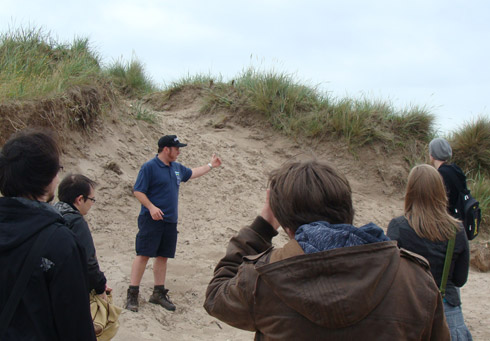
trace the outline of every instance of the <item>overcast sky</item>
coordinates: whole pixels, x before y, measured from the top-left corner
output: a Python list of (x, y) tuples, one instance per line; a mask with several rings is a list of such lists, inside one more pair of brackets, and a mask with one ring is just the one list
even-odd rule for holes
[(481, 115), (489, 116), (490, 92), (490, 0), (453, 1), (341, 0), (323, 1), (251, 0), (247, 1), (219, 0), (130, 1), (118, 0), (53, 1), (49, 0), (0, 0), (0, 30), (3, 34), (9, 29), (21, 26), (43, 28), (61, 41), (70, 42), (75, 36), (87, 37), (106, 63), (122, 58), (128, 62), (134, 56), (144, 64), (147, 72), (157, 84), (168, 84), (189, 74), (208, 73), (229, 80), (251, 65), (261, 69), (290, 73), (302, 84), (317, 85), (335, 97), (367, 97), (394, 102), (395, 107), (402, 109), (412, 105), (427, 106), (437, 117), (438, 128), (443, 132), (453, 131)]

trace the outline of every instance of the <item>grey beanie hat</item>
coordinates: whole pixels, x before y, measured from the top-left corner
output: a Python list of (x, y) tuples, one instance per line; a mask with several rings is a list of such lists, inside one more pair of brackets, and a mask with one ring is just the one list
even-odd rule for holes
[(452, 149), (448, 141), (442, 138), (434, 138), (429, 144), (429, 154), (435, 159), (441, 161), (446, 161), (451, 158), (452, 154)]

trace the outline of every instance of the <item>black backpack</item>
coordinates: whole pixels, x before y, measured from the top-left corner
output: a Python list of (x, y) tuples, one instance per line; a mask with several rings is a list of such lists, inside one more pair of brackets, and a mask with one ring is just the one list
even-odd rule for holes
[(458, 200), (456, 206), (454, 210), (455, 216), (462, 221), (464, 227), (468, 238), (468, 240), (472, 240), (479, 234), (479, 230), (481, 221), (481, 210), (479, 206), (479, 202), (472, 196), (469, 189), (467, 188), (466, 183), (462, 184), (461, 180), (459, 180), (454, 172), (450, 172), (451, 176), (458, 189)]

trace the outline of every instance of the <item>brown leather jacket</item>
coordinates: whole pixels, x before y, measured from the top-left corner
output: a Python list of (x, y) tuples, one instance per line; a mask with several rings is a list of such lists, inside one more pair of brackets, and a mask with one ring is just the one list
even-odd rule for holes
[(397, 248), (395, 241), (381, 242), (358, 246), (340, 248), (306, 255), (295, 240), (290, 241), (281, 249), (271, 249), (271, 240), (277, 233), (263, 218), (258, 217), (251, 226), (241, 229), (237, 235), (231, 239), (225, 256), (218, 264), (207, 290), (204, 307), (209, 314), (235, 327), (256, 332), (255, 340), (451, 340), (444, 314), (441, 296), (429, 270), (428, 261), (417, 255)]

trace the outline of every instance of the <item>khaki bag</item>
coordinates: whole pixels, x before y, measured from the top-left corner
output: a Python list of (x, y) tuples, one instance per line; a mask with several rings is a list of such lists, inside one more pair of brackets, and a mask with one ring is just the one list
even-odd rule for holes
[(112, 339), (116, 334), (119, 327), (119, 323), (118, 319), (122, 309), (113, 304), (113, 299), (111, 293), (107, 293), (108, 302), (102, 299), (92, 290), (90, 294), (90, 307), (96, 336), (98, 341), (107, 341)]

